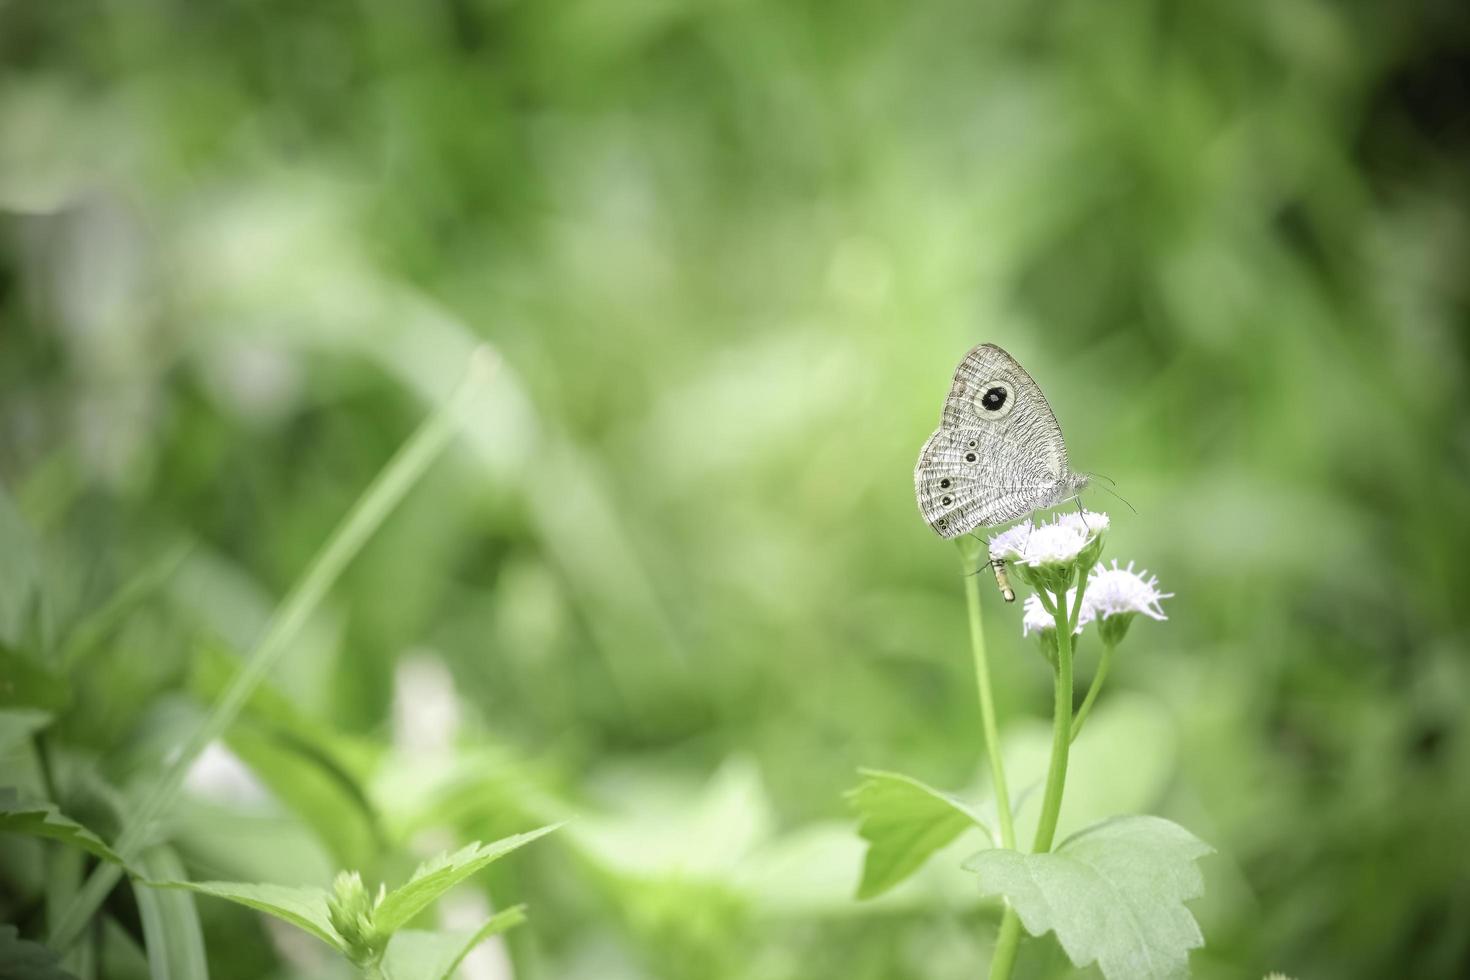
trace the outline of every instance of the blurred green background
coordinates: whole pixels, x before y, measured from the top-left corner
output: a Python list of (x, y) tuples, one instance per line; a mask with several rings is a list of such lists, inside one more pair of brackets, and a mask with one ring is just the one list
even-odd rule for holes
[[(1114, 518), (1106, 557), (1137, 561), (1162, 578), (1170, 621), (1134, 627), (1076, 763), (1064, 821), (1132, 810), (1164, 813), (1211, 843), (1197, 977), (1462, 977), (1470, 970), (1468, 605), (1470, 518), (1470, 31), (1462, 4), (1308, 0), (853, 3), (647, 0), (358, 2), (0, 0), (0, 526), (0, 638), (40, 672), (62, 808), (111, 832), (114, 794), (154, 772), (344, 511), (420, 418), (452, 388), (482, 339), (506, 362), (477, 421), (377, 536), (235, 730), (196, 767), (173, 830), (193, 876), (323, 884), (342, 865), (396, 881), (418, 854), (576, 814), (573, 825), (478, 877), (444, 912), (527, 901), (532, 920), (466, 968), (477, 978), (970, 978), (981, 974), (998, 918), (948, 851), (901, 891), (871, 904), (852, 900), (863, 853), (841, 794), (868, 764), (983, 793), (983, 762), (956, 557), (917, 517), (910, 473), (960, 356), (985, 339), (1009, 348), (1048, 392), (1078, 467), (1108, 474), (1138, 514), (1095, 490), (1086, 502)], [(200, 900), (213, 977), (329, 976), (328, 960), (243, 911)], [(1049, 679), (1009, 607), (985, 593), (1007, 750), (1023, 758), (1045, 734)], [(0, 839), (0, 917), (37, 932), (48, 874), (30, 840)], [(127, 963), (135, 915), (125, 886), (110, 901), (112, 960)], [(1046, 942), (1022, 947), (1030, 977), (1071, 975)], [(126, 609), (76, 653), (76, 632), (122, 591)], [(1083, 642), (1079, 684), (1098, 653)]]

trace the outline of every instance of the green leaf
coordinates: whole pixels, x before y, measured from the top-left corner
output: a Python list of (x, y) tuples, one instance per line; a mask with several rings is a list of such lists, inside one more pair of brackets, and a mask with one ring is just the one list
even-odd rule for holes
[[(288, 809), (300, 816), (333, 852), (335, 866), (353, 868), (368, 865), (386, 846), (377, 811), (362, 785), (377, 760), (367, 756), (365, 749), (327, 727), (306, 717), (267, 681), (257, 686), (242, 710), (241, 717), (225, 736), (226, 744)], [(199, 645), (193, 663), (193, 686), (204, 700), (214, 702), (238, 674), (242, 661), (216, 641)]]
[(132, 935), (111, 916), (103, 920), (101, 941), (98, 956), (98, 974), (110, 980), (151, 980), (150, 969), (146, 954)]
[(274, 796), (315, 830), (322, 841), (331, 848), (339, 866), (359, 867), (368, 863), (384, 846), (371, 805), (357, 783), (327, 755), (285, 732), (273, 732), (264, 726), (247, 721), (238, 723), (226, 738), (226, 744), (270, 790)]
[[(155, 980), (185, 977), (208, 980), (208, 967), (201, 927), (193, 896), (185, 892), (153, 890), (135, 881), (134, 889), (142, 925), (150, 977)], [(170, 847), (160, 846), (149, 849), (138, 861), (139, 870), (151, 878), (180, 876), (185, 872), (182, 863)]]
[(67, 681), (42, 664), (0, 643), (0, 706), (33, 708), (55, 711), (66, 707), (71, 699), (71, 689)]
[(872, 898), (895, 886), (919, 869), (931, 855), (951, 842), (971, 826), (977, 826), (994, 840), (994, 836), (984, 821), (963, 801), (902, 774), (873, 770), (860, 770), (865, 780), (847, 794), (860, 816), (859, 835), (869, 842), (857, 895), (859, 899)]
[(52, 950), (38, 943), (20, 939), (17, 926), (0, 924), (0, 980), (76, 980), (75, 976), (59, 967), (59, 957)]
[(294, 925), (314, 935), (338, 950), (343, 950), (343, 945), (330, 922), (327, 907), (327, 892), (318, 887), (295, 887), (264, 883), (228, 882), (191, 882), (179, 880), (150, 880), (145, 884), (157, 888), (183, 889), (227, 900), (265, 913)]
[(449, 889), (508, 853), (556, 829), (559, 823), (489, 843), (471, 844), (452, 854), (445, 854), (421, 865), (407, 883), (388, 893), (376, 910), (374, 916), (375, 923), (382, 932), (394, 933)]
[(61, 814), (53, 804), (37, 801), (22, 801), (16, 791), (9, 787), (0, 787), (0, 832), (11, 832), (54, 839), (86, 851), (97, 857), (116, 864), (125, 865), (123, 859), (101, 838), (77, 822)]
[(31, 708), (0, 709), (0, 758), (4, 757), (13, 747), (27, 739), (36, 732), (48, 726), (53, 716), (47, 712)]
[(466, 956), (480, 943), (525, 921), (524, 906), (516, 906), (497, 913), (478, 930), (462, 931), (440, 931), (402, 930), (395, 933), (388, 947), (383, 966), (385, 976), (390, 980), (448, 980)]
[(27, 613), (31, 610), (40, 573), (40, 544), (8, 494), (0, 488), (0, 568), (0, 642), (19, 642)]
[(1007, 898), (1029, 933), (1039, 936), (1053, 930), (1073, 963), (1080, 967), (1096, 962), (1109, 980), (1162, 980), (1187, 976), (1189, 950), (1204, 945), (1199, 927), (1183, 903), (1203, 894), (1203, 880), (1195, 862), (1213, 849), (1177, 824), (1154, 816), (1125, 816), (1103, 821), (1073, 835), (1052, 853), (1022, 854), (1010, 849), (983, 851), (966, 862), (966, 867), (979, 875), (982, 893)]
[(331, 880), (338, 866), (313, 832), (295, 816), (275, 809), (266, 810), (220, 805), (187, 797), (180, 801), (170, 819), (174, 843), (193, 866), (210, 868), (215, 880), (262, 880), (290, 886), (303, 886)]

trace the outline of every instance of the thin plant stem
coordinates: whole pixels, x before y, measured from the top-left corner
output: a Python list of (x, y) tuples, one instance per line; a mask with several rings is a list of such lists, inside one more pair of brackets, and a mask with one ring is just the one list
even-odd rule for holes
[(1014, 909), (1007, 903), (1002, 919), (990, 968), (989, 980), (1008, 980), (1013, 969), (1019, 945), (1020, 931), (1020, 921)]
[(1057, 662), (1054, 674), (1054, 709), (1052, 749), (1040, 818), (1032, 849), (1033, 853), (1047, 853), (1053, 844), (1064, 791), (1072, 727), (1072, 691), (1073, 629), (1079, 617), (1086, 585), (1086, 574), (1079, 576), (1076, 600), (1071, 609), (1067, 608), (1065, 591), (1058, 593), (1055, 599), (1055, 617), (1057, 632)]
[(1071, 741), (1076, 740), (1108, 675), (1115, 644), (1104, 640), (1104, 646), (1095, 675), (1087, 693), (1072, 722)]
[[(113, 848), (126, 861), (135, 857), (151, 837), (155, 820), (173, 804), (188, 770), (204, 749), (227, 730), (253, 692), (293, 643), (342, 572), (448, 444), (458, 427), (461, 411), (492, 374), (496, 359), (487, 347), (473, 353), (468, 372), (447, 400), (407, 439), (343, 518), (272, 616), (244, 664), (197, 729), (170, 761), (148, 794), (126, 820)], [(60, 952), (69, 949), (124, 872), (120, 866), (104, 862), (97, 867), (52, 929), (49, 945)]]
[[(982, 722), (997, 805), (997, 815), (1002, 847), (1015, 849), (1015, 833), (993, 699), (981, 610), (978, 575), (973, 573), (980, 558), (980, 545), (965, 537), (960, 543), (972, 650)], [(1019, 940), (1020, 924), (1015, 911), (1008, 903), (1004, 910), (990, 969), (990, 980), (1007, 980), (1014, 964)]]
[(1015, 841), (1013, 821), (993, 699), (988, 659), (983, 629), (978, 576), (970, 573), (979, 556), (979, 547), (966, 537), (961, 544), (962, 562), (966, 571), (964, 578), (971, 643), (982, 723), (997, 805), (999, 826), (1002, 846), (1014, 849)]

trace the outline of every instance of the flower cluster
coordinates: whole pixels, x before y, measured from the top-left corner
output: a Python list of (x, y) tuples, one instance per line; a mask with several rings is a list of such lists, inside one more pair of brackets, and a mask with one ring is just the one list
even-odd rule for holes
[[(1024, 606), (1023, 635), (1040, 634), (1044, 650), (1054, 649), (1056, 621), (1047, 604), (1060, 598), (1069, 612), (1076, 606), (1077, 578), (1081, 570), (1090, 567), (1074, 630), (1079, 635), (1087, 624), (1097, 622), (1104, 641), (1112, 645), (1122, 640), (1133, 619), (1140, 614), (1155, 620), (1167, 619), (1160, 601), (1173, 595), (1160, 591), (1158, 580), (1143, 570), (1135, 573), (1133, 563), (1121, 569), (1115, 559), (1109, 568), (1097, 561), (1109, 520), (1106, 514), (1091, 512), (1066, 513), (1049, 522), (1037, 524), (1027, 520), (989, 539), (990, 558), (1012, 563), (1037, 593), (1027, 597)], [(1043, 592), (1053, 598), (1043, 601)]]
[(1109, 521), (1105, 513), (1079, 511), (1061, 515), (1050, 522), (1037, 524), (1028, 519), (989, 540), (990, 559), (1012, 562), (1025, 581), (1035, 589), (1061, 594), (1075, 584), (1078, 569), (1089, 567), (1098, 560)]

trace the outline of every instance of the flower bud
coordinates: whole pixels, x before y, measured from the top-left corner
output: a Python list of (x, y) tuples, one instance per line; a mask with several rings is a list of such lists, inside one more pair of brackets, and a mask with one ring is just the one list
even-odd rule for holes
[(381, 886), (376, 898), (372, 897), (356, 871), (342, 871), (334, 880), (332, 893), (328, 898), (328, 912), (331, 923), (344, 943), (348, 957), (359, 966), (375, 963), (382, 957), (388, 937), (381, 934), (374, 924), (374, 913), (385, 893)]

